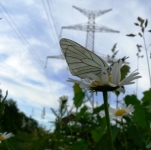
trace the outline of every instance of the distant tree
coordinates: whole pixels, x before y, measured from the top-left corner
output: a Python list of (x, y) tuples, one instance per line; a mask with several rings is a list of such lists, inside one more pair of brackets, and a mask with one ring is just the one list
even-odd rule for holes
[[(17, 131), (21, 130), (23, 131), (32, 132), (36, 127), (37, 129), (38, 125), (37, 121), (30, 117), (28, 117), (22, 112), (20, 112), (15, 101), (12, 99), (10, 99), (5, 102), (5, 108), (3, 116), (2, 115), (0, 126), (2, 131), (10, 132), (17, 133)], [(23, 121), (24, 119), (24, 123)]]

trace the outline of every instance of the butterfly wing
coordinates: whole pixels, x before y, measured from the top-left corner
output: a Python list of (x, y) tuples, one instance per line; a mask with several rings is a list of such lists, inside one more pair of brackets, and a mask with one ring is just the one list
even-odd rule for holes
[(107, 63), (101, 58), (97, 55), (92, 52), (79, 44), (71, 40), (63, 38), (63, 39), (60, 40), (60, 43), (61, 49), (65, 57), (67, 63), (69, 67), (70, 71), (72, 75), (77, 76), (81, 78), (85, 78), (87, 74), (92, 73), (96, 75), (98, 75), (100, 74), (102, 69), (100, 68), (104, 67), (108, 68), (109, 67)]

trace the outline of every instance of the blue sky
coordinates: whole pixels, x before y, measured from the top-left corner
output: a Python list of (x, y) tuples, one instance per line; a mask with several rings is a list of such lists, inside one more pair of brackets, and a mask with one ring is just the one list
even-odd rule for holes
[[(46, 57), (61, 54), (61, 51), (59, 45), (59, 38), (62, 26), (67, 26), (87, 22), (87, 18), (82, 14), (72, 7), (74, 5), (78, 7), (93, 10), (104, 10), (112, 8), (113, 10), (97, 18), (95, 23), (120, 31), (120, 34), (112, 33), (95, 33), (95, 49), (96, 53), (100, 53), (106, 55), (111, 54), (111, 49), (114, 44), (117, 43), (117, 50), (119, 50), (117, 57), (118, 58), (125, 56), (129, 56), (128, 62), (130, 62), (131, 72), (137, 69), (136, 46), (138, 43), (143, 44), (143, 40), (138, 37), (130, 38), (124, 35), (131, 33), (138, 33), (138, 28), (134, 24), (138, 16), (150, 19), (151, 11), (151, 3), (149, 0), (141, 1), (142, 0), (133, 1), (127, 0), (119, 1), (105, 0), (107, 1), (89, 0), (56, 0), (54, 1), (50, 0), (23, 0), (25, 1), (15, 0), (11, 1), (7, 0), (0, 1), (0, 17), (3, 17), (0, 21), (0, 58), (1, 62), (0, 67), (0, 85), (4, 95), (7, 89), (9, 93), (8, 98), (12, 98), (17, 102), (19, 109), (28, 115), (28, 116), (33, 115), (34, 118), (38, 120), (40, 124), (46, 125), (48, 128), (49, 124), (48, 121), (52, 121), (54, 118), (50, 111), (50, 107), (57, 108), (58, 104), (58, 98), (63, 95), (68, 95), (70, 100), (73, 98), (72, 88), (72, 84), (66, 82), (68, 77), (72, 77), (67, 68), (66, 61), (55, 59), (48, 60), (47, 68), (45, 68)], [(139, 71), (142, 76), (138, 83), (140, 92), (138, 97), (142, 96), (141, 92), (149, 88), (148, 72), (146, 59), (144, 58), (140, 60), (140, 69)], [(85, 46), (86, 36), (85, 32), (70, 30), (63, 30), (62, 37), (71, 39)], [(126, 86), (127, 94), (131, 94), (135, 92), (135, 85)], [(46, 114), (45, 119), (41, 119), (41, 112), (43, 107), (46, 107)], [(146, 34), (146, 42), (150, 45), (150, 34)], [(51, 5), (52, 15), (50, 12), (48, 4), (48, 1)], [(45, 5), (49, 18), (48, 20), (44, 7)], [(151, 25), (149, 20), (148, 28), (151, 29)], [(141, 53), (145, 55), (145, 50)], [(34, 108), (34, 114), (31, 113)]]

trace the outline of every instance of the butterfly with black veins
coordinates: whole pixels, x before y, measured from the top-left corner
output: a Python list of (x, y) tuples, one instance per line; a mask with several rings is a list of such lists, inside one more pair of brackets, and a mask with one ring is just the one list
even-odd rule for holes
[(109, 65), (101, 58), (97, 55), (86, 48), (75, 42), (71, 40), (63, 38), (63, 39), (60, 40), (60, 44), (62, 52), (64, 55), (67, 63), (69, 67), (69, 69), (72, 75), (77, 76), (81, 78), (85, 78), (88, 73), (92, 73), (96, 75), (100, 75), (102, 70), (102, 67), (108, 69), (109, 67)]
[(70, 70), (71, 74), (78, 77), (82, 79), (81, 81), (69, 78), (67, 81), (79, 84), (81, 88), (86, 88), (90, 90), (91, 92), (104, 91), (112, 91), (117, 90), (121, 92), (125, 93), (124, 85), (131, 84), (135, 83), (131, 81), (135, 80), (133, 79), (141, 78), (141, 76), (138, 76), (139, 73), (135, 71), (127, 77), (125, 78), (121, 81), (121, 69), (122, 65), (126, 58), (126, 57), (123, 58), (116, 62), (112, 65), (112, 70), (111, 68), (103, 59), (94, 53), (82, 46), (75, 42), (68, 39), (61, 39), (60, 41), (60, 45), (65, 58)]

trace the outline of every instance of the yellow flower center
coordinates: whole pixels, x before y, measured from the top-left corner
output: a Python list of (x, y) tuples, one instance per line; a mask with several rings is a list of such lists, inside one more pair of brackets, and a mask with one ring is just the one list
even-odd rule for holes
[(3, 140), (4, 138), (1, 134), (0, 136), (0, 140)]
[(121, 109), (119, 110), (117, 110), (115, 114), (115, 116), (122, 116), (126, 113), (127, 113), (125, 110)]
[[(98, 86), (103, 85), (103, 83), (101, 78), (100, 76), (100, 80), (96, 80), (91, 83), (91, 86), (95, 87)], [(112, 80), (111, 76), (110, 78), (109, 76), (108, 81), (111, 82)]]
[(108, 80), (111, 84), (112, 83), (112, 79), (109, 75)]
[(95, 87), (96, 86), (101, 85), (101, 81), (96, 80), (92, 82), (91, 85)]

